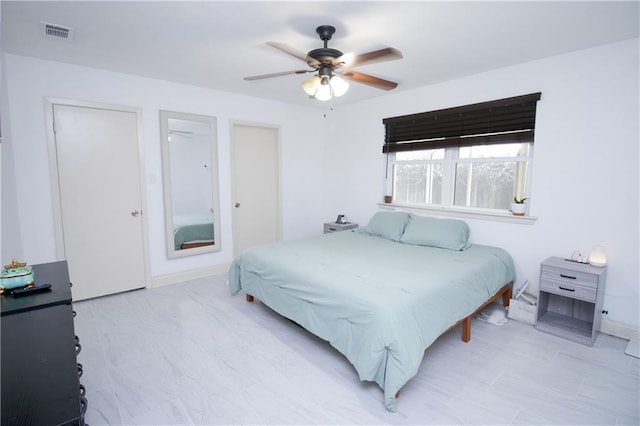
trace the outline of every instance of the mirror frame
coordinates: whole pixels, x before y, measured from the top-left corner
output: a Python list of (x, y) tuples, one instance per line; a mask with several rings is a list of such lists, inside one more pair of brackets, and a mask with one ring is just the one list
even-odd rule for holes
[[(219, 196), (219, 183), (217, 137), (217, 117), (163, 110), (160, 110), (160, 120), (162, 157), (165, 221), (165, 227), (167, 251), (168, 258), (176, 258), (221, 251)], [(212, 195), (214, 238), (214, 245), (197, 247), (180, 250), (175, 250), (173, 211), (173, 201), (171, 175), (169, 136), (169, 119), (176, 119), (209, 124), (210, 136)]]

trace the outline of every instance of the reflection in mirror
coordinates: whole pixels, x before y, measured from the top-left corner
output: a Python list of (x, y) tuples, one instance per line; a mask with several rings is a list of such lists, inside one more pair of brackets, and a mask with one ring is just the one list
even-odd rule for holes
[(160, 111), (163, 163), (165, 215), (167, 242), (167, 250), (169, 258), (205, 253), (220, 250), (218, 194), (218, 175), (216, 129), (216, 121), (215, 117), (165, 111)]

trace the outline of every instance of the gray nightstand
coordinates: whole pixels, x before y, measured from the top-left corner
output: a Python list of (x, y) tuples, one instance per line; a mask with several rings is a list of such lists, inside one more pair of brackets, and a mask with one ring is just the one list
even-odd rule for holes
[(598, 267), (565, 260), (557, 257), (550, 257), (541, 264), (540, 285), (540, 293), (538, 301), (538, 317), (536, 325), (537, 329), (588, 345), (593, 345), (600, 327), (604, 289), (606, 278), (606, 267)]
[(358, 227), (358, 224), (354, 223), (344, 223), (342, 224), (333, 222), (329, 222), (324, 224), (324, 234), (342, 231), (350, 229), (354, 229)]

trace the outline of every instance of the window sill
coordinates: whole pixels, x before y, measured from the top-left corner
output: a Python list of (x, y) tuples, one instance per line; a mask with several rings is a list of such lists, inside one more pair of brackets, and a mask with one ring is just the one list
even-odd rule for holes
[(488, 210), (454, 207), (455, 208), (433, 207), (412, 204), (394, 203), (378, 203), (379, 208), (385, 210), (401, 210), (410, 212), (414, 212), (419, 214), (430, 213), (437, 216), (442, 216), (496, 221), (531, 225), (535, 224), (537, 217), (533, 216), (516, 216), (507, 212), (496, 212)]

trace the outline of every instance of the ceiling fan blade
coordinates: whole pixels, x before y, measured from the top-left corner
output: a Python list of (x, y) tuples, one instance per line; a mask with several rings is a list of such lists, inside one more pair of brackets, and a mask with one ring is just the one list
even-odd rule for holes
[(297, 58), (303, 61), (312, 67), (316, 67), (320, 65), (320, 62), (310, 57), (306, 54), (286, 44), (277, 42), (270, 42), (265, 43), (268, 45)]
[(402, 59), (402, 53), (396, 49), (388, 47), (390, 48), (385, 48), (359, 55), (356, 55), (349, 53), (333, 60), (335, 66), (342, 64), (346, 67), (351, 67), (380, 62)]
[(394, 82), (386, 80), (367, 74), (351, 70), (345, 70), (340, 75), (345, 79), (354, 81), (368, 85), (384, 90), (390, 90), (395, 88), (398, 84)]
[(266, 74), (265, 74), (254, 76), (245, 77), (244, 80), (251, 81), (255, 80), (268, 78), (294, 74), (305, 74), (312, 71), (304, 70), (297, 70), (293, 71), (288, 71)]

